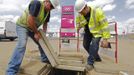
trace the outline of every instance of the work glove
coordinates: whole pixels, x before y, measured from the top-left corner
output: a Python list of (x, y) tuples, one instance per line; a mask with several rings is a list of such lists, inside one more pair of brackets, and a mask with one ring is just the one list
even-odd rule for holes
[(103, 39), (101, 42), (101, 45), (99, 45), (103, 48), (111, 48), (111, 46), (110, 42), (107, 41), (107, 39)]

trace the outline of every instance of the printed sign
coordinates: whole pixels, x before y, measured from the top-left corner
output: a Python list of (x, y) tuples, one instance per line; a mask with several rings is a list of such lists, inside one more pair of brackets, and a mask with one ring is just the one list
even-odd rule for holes
[[(75, 32), (70, 32), (71, 29), (75, 29), (74, 22), (74, 6), (63, 6), (62, 9), (62, 13), (61, 22), (61, 34), (60, 32), (61, 37), (74, 37), (75, 36)], [(65, 29), (69, 31), (67, 32), (62, 31), (62, 29)]]

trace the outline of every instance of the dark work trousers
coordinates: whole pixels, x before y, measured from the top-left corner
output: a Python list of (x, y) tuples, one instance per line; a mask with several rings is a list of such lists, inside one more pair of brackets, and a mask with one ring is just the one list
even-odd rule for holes
[(88, 60), (88, 64), (92, 65), (93, 64), (95, 59), (97, 58), (101, 58), (100, 57), (98, 53), (99, 48), (99, 44), (101, 37), (96, 38), (94, 37), (93, 36), (91, 33), (86, 33), (88, 32), (84, 33), (83, 44), (84, 47), (89, 54)]

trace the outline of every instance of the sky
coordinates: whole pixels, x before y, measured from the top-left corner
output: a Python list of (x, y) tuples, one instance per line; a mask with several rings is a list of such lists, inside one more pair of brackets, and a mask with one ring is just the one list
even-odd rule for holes
[[(88, 5), (92, 4), (98, 6), (102, 7), (102, 8), (104, 11), (107, 17), (111, 18), (118, 22), (123, 26), (123, 25), (127, 23), (128, 24), (134, 24), (134, 0), (86, 0)], [(0, 21), (2, 17), (3, 18), (6, 18), (11, 17), (15, 20), (21, 15), (23, 11), (28, 5), (30, 1), (31, 0), (0, 0)], [(52, 10), (51, 15), (49, 26), (50, 28), (53, 27), (55, 28), (60, 26), (61, 14), (60, 15), (61, 11), (61, 7), (57, 7), (59, 8)], [(70, 5), (74, 5), (76, 0), (60, 0), (60, 2), (61, 6)]]

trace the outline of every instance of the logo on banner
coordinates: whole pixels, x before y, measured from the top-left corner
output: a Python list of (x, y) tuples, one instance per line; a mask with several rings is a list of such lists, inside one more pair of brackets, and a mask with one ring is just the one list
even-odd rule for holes
[(66, 11), (70, 11), (72, 9), (68, 7), (68, 8), (63, 9)]

